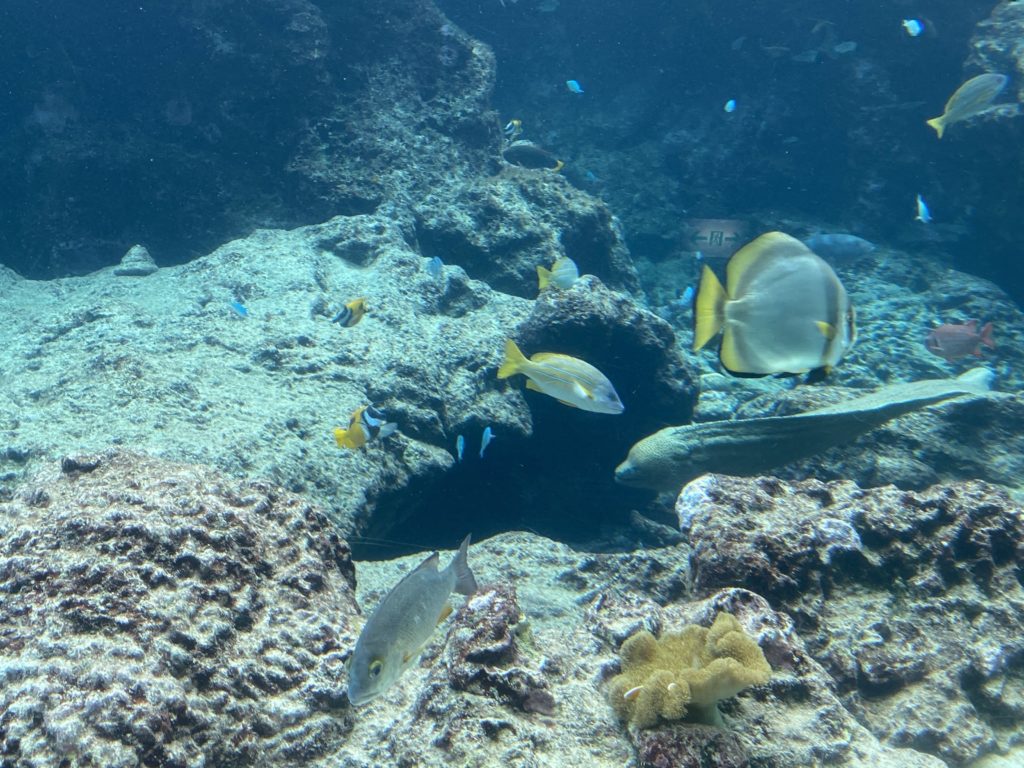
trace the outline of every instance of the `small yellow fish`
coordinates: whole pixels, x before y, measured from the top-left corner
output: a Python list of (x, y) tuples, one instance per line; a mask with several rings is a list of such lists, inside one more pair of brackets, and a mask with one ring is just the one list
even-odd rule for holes
[(597, 413), (620, 414), (625, 409), (612, 384), (599, 370), (582, 360), (558, 353), (536, 353), (528, 360), (512, 340), (507, 340), (505, 344), (505, 358), (496, 375), (501, 380), (520, 373), (527, 377), (526, 388), (551, 396), (566, 405)]
[(345, 327), (351, 327), (358, 324), (368, 309), (367, 303), (365, 298), (357, 298), (345, 304), (342, 308), (331, 321)]
[(338, 447), (355, 450), (360, 448), (373, 439), (387, 437), (397, 429), (397, 424), (386, 422), (386, 417), (383, 411), (370, 405), (360, 407), (351, 415), (347, 429), (335, 428), (333, 432)]
[(577, 266), (571, 258), (563, 256), (555, 260), (550, 270), (541, 266), (537, 266), (539, 290), (544, 291), (550, 284), (562, 289), (570, 289), (579, 277), (579, 271)]
[(978, 114), (987, 109), (1009, 80), (1006, 75), (995, 73), (986, 73), (972, 78), (964, 83), (955, 91), (946, 104), (943, 115), (927, 120), (927, 124), (935, 130), (940, 140), (943, 136), (945, 129), (951, 124), (965, 120)]

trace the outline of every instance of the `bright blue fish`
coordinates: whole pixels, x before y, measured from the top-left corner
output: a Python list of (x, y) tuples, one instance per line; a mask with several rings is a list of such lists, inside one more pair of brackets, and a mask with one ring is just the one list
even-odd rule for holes
[(723, 108), (725, 112), (730, 113), (734, 112), (736, 108), (737, 104), (735, 99), (729, 99), (725, 104)]
[(578, 81), (574, 79), (566, 80), (566, 85), (569, 91), (575, 94), (581, 94), (585, 93)]
[(921, 21), (914, 19), (904, 19), (901, 23), (907, 34), (912, 37), (918, 37), (924, 30), (924, 26)]
[(457, 461), (461, 462), (463, 458), (465, 446), (465, 439), (463, 435), (459, 434), (456, 439), (456, 447)]
[(436, 256), (431, 258), (426, 267), (426, 271), (430, 277), (436, 279), (440, 278), (442, 274), (443, 262), (439, 257)]
[(249, 313), (248, 309), (241, 302), (235, 301), (231, 301), (229, 306), (234, 313), (238, 316), (242, 318), (248, 317)]
[(690, 305), (693, 299), (695, 291), (694, 287), (692, 285), (688, 285), (679, 300), (682, 304), (686, 305)]
[(931, 223), (932, 219), (929, 208), (921, 195), (918, 193), (916, 197), (917, 213), (915, 220), (925, 224)]
[(479, 453), (480, 458), (483, 459), (485, 451), (488, 446), (492, 441), (494, 437), (491, 427), (487, 426), (483, 431), (481, 439), (481, 445)]

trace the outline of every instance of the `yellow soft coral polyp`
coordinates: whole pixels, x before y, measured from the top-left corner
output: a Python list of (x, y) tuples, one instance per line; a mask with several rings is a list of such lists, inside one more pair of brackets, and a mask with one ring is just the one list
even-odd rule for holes
[(767, 682), (772, 670), (756, 641), (745, 634), (737, 619), (730, 614), (722, 612), (717, 615), (710, 629), (691, 625), (678, 632), (667, 632), (657, 639), (648, 631), (640, 631), (626, 640), (620, 650), (622, 672), (610, 681), (609, 699), (620, 718), (640, 728), (653, 727), (661, 721), (686, 719), (717, 724), (721, 721), (715, 703), (732, 696), (750, 686)]

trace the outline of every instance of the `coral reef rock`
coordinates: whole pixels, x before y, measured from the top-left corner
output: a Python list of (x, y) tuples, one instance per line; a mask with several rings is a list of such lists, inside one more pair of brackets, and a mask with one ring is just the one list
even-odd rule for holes
[(951, 765), (965, 765), (985, 755), (1022, 747), (1024, 652), (1024, 512), (1004, 492), (978, 481), (908, 492), (891, 487), (864, 490), (849, 482), (787, 482), (772, 478), (743, 479), (708, 474), (685, 487), (676, 501), (680, 522), (692, 545), (691, 564), (694, 587), (700, 594), (731, 585), (754, 589), (792, 616), (810, 654), (829, 672), (846, 706), (883, 742), (935, 754)]
[(0, 764), (30, 768), (62, 765), (73, 755), (76, 764), (115, 768), (142, 765), (286, 765), (332, 753), (344, 739), (346, 722), (333, 712), (345, 703), (341, 652), (354, 642), (354, 569), (347, 548), (325, 516), (302, 500), (264, 483), (230, 481), (208, 470), (122, 453), (65, 457), (60, 469), (42, 472), (0, 511)]

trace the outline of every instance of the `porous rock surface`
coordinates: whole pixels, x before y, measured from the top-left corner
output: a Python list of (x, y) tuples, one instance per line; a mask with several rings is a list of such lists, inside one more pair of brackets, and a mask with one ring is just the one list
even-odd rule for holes
[[(419, 495), (403, 492), (412, 484), (442, 477), (453, 465), (456, 434), (479, 435), (486, 424), (509, 445), (512, 438), (529, 439), (534, 416), (518, 388), (495, 379), (504, 343), (533, 312), (536, 303), (494, 291), (456, 266), (445, 266), (436, 278), (426, 271), (427, 260), (416, 251), (415, 222), (392, 208), (373, 215), (340, 216), (322, 224), (288, 231), (260, 230), (187, 265), (164, 267), (143, 279), (119, 275), (113, 267), (82, 277), (43, 282), (24, 280), (6, 271), (0, 307), (7, 320), (0, 329), (0, 342), (8, 352), (0, 363), (0, 485), (5, 492), (33, 465), (71, 451), (95, 451), (122, 444), (173, 459), (209, 464), (239, 476), (268, 478), (323, 504), (347, 531), (385, 536), (408, 519), (420, 516)], [(669, 327), (627, 297), (594, 284), (557, 317), (546, 316), (551, 333), (589, 317), (602, 342), (565, 351), (535, 325), (530, 338), (550, 351), (623, 357), (642, 347), (646, 356), (627, 372), (647, 385), (647, 397), (638, 400), (623, 390), (634, 424), (653, 423), (658, 417), (650, 402), (675, 403), (672, 415), (684, 419), (692, 407), (692, 383), (674, 378), (683, 368)], [(338, 449), (331, 434), (358, 407), (371, 402), (384, 410), (400, 431), (357, 452)], [(340, 307), (358, 296), (366, 299), (369, 309), (362, 321), (349, 329), (331, 321)], [(624, 431), (607, 445), (608, 485), (616, 458), (638, 436)], [(690, 399), (675, 396), (690, 385)]]
[[(68, 755), (83, 765), (307, 765), (353, 768), (404, 766), (546, 766), (699, 765), (712, 752), (721, 766), (760, 765), (787, 768), (819, 763), (847, 766), (938, 768), (937, 758), (880, 744), (838, 698), (826, 668), (810, 656), (793, 621), (752, 592), (732, 587), (690, 600), (686, 545), (615, 554), (583, 553), (531, 534), (511, 532), (471, 546), (469, 560), (481, 587), (434, 636), (421, 660), (379, 698), (355, 710), (346, 701), (343, 663), (362, 625), (353, 600), (353, 567), (346, 547), (316, 508), (266, 483), (231, 480), (208, 470), (127, 454), (75, 455), (35, 477), (0, 509), (0, 612), (0, 751), (3, 766), (53, 766)], [(724, 731), (671, 723), (640, 733), (619, 722), (605, 699), (608, 680), (618, 671), (618, 646), (637, 629), (663, 630), (710, 622), (722, 610), (736, 614), (747, 633), (758, 640), (774, 670), (771, 681), (721, 703)], [(365, 614), (423, 555), (359, 566), (358, 602)]]
[(39, 474), (0, 510), (0, 764), (7, 767), (104, 766), (282, 765), (313, 759), (334, 751), (344, 739), (344, 721), (331, 713), (344, 701), (340, 653), (355, 641), (354, 569), (348, 549), (326, 517), (304, 501), (266, 483), (232, 481), (205, 469), (122, 453), (67, 456), (60, 467)]
[(708, 474), (685, 487), (676, 504), (682, 529), (690, 536), (693, 585), (699, 595), (733, 585), (755, 590), (793, 618), (811, 656), (827, 670), (846, 706), (882, 741), (935, 754), (951, 765), (965, 765), (987, 754), (1021, 749), (1020, 729), (1024, 714), (1024, 511), (1003, 492), (979, 481), (937, 486), (918, 493), (886, 487), (863, 491), (851, 482), (787, 482), (772, 478), (741, 479)]

